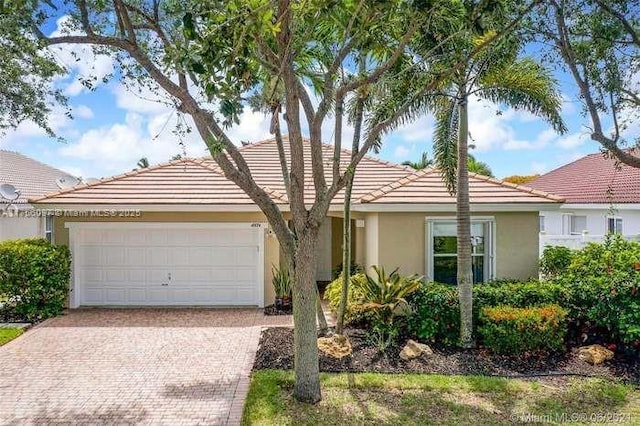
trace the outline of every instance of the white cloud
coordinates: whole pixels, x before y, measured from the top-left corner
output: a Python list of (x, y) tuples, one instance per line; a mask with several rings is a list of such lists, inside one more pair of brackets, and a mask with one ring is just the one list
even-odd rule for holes
[(405, 142), (419, 142), (425, 143), (433, 140), (434, 122), (432, 116), (425, 116), (413, 122), (399, 128), (394, 133), (402, 137)]
[(90, 119), (94, 117), (94, 114), (92, 110), (88, 106), (84, 105), (78, 105), (73, 108), (72, 113), (75, 117), (86, 119)]
[(406, 159), (406, 157), (410, 154), (410, 150), (406, 148), (406, 147), (402, 145), (398, 145), (395, 149), (394, 152), (394, 156), (399, 159)]
[(269, 132), (270, 124), (270, 117), (260, 112), (254, 112), (247, 109), (240, 115), (240, 124), (233, 126), (227, 133), (232, 141), (237, 144), (244, 141), (254, 142), (272, 137)]
[(557, 144), (560, 148), (568, 150), (576, 148), (582, 145), (589, 140), (589, 136), (586, 133), (581, 132), (577, 133), (573, 133), (562, 137), (558, 139)]

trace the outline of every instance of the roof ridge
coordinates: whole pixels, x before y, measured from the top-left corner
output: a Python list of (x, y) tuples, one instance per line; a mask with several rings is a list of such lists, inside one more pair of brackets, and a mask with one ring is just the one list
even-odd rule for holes
[(380, 198), (390, 192), (401, 187), (405, 186), (410, 183), (422, 177), (432, 173), (433, 169), (429, 168), (425, 169), (416, 170), (412, 173), (385, 185), (360, 197), (359, 201), (364, 202), (371, 202), (376, 200)]
[(128, 177), (135, 176), (158, 169), (178, 164), (182, 162), (189, 162), (193, 160), (190, 158), (181, 158), (176, 160), (172, 160), (143, 168), (135, 169), (131, 171), (105, 178), (100, 178), (97, 182), (89, 183), (82, 183), (69, 188), (62, 189), (58, 191), (47, 194), (37, 198), (29, 199), (29, 202), (38, 202), (61, 195), (69, 193), (78, 190), (84, 189), (105, 183), (117, 181)]

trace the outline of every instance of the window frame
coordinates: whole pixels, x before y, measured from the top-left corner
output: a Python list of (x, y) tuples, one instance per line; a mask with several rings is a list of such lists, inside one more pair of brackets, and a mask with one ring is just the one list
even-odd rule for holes
[[(613, 234), (623, 235), (624, 223), (623, 218), (622, 218), (618, 216), (607, 216), (606, 219), (606, 235)], [(613, 221), (613, 228), (614, 226), (613, 232), (610, 227), (611, 221)], [(619, 226), (618, 224), (619, 221)]]
[(43, 219), (44, 221), (44, 237), (49, 243), (53, 244), (54, 242), (54, 229), (53, 222), (54, 216), (52, 215), (45, 215)]
[[(496, 224), (495, 217), (491, 216), (471, 216), (471, 223), (481, 223), (485, 228), (485, 249), (482, 255), (476, 254), (471, 257), (484, 257), (484, 267), (483, 282), (487, 282), (495, 279), (496, 273)], [(425, 273), (427, 280), (433, 281), (434, 275), (434, 263), (433, 259), (436, 257), (453, 257), (457, 258), (457, 254), (435, 254), (432, 242), (433, 238), (433, 227), (435, 223), (452, 223), (456, 225), (456, 217), (425, 217)]]

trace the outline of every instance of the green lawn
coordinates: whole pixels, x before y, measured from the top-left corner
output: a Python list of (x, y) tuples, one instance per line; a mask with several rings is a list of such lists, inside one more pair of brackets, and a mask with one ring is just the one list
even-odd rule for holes
[(23, 333), (23, 329), (19, 328), (0, 328), (0, 346), (1, 346), (14, 339), (21, 335)]
[(249, 394), (244, 408), (243, 425), (339, 425), (386, 424), (409, 425), (448, 424), (453, 425), (474, 423), (484, 425), (523, 423), (556, 423), (580, 424), (600, 416), (609, 420), (598, 423), (614, 423), (613, 419), (622, 419), (616, 424), (640, 424), (640, 389), (599, 379), (573, 379), (531, 381), (475, 376), (447, 376), (410, 374), (402, 375), (367, 373), (322, 374), (323, 401), (316, 405), (298, 404), (291, 396), (293, 377), (290, 371), (265, 370), (253, 373)]

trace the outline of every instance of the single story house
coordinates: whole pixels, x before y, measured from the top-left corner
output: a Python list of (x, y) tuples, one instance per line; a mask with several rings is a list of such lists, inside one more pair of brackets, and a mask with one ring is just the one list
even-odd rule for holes
[[(245, 193), (225, 177), (213, 160), (185, 158), (57, 192), (32, 201), (39, 208), (54, 211), (54, 242), (68, 244), (73, 252), (73, 274), (70, 307), (104, 305), (268, 305), (274, 301), (271, 272), (272, 265), (280, 265), (280, 247), (263, 214)], [(402, 274), (420, 274), (439, 281), (455, 281), (456, 251), (455, 198), (448, 194), (436, 170), (417, 171), (368, 156), (363, 159), (356, 172), (352, 201), (354, 260), (361, 266), (382, 265), (390, 269), (399, 267)], [(475, 279), (480, 282), (499, 277), (529, 278), (538, 276), (538, 217), (541, 210), (557, 209), (562, 199), (544, 192), (472, 174), (470, 180), (473, 221)], [(286, 215), (288, 207), (275, 140), (266, 140), (242, 147), (241, 151), (258, 183), (264, 187)], [(331, 280), (332, 269), (341, 264), (342, 197), (340, 193), (333, 202), (322, 228), (317, 256), (317, 280)], [(326, 145), (323, 152), (329, 172), (333, 156), (333, 146)], [(313, 182), (308, 179), (308, 201), (312, 202)], [(350, 153), (343, 151), (345, 165)]]
[[(34, 210), (32, 205), (28, 203), (28, 199), (42, 196), (58, 189), (56, 180), (62, 178), (75, 179), (67, 173), (42, 163), (16, 152), (4, 150), (0, 150), (0, 185), (10, 185), (20, 193), (17, 198), (4, 196), (0, 190), (0, 241), (23, 238), (38, 237), (51, 238), (52, 226), (52, 218), (45, 215), (40, 211)], [(14, 191), (13, 196), (17, 195)]]
[(540, 211), (541, 248), (548, 244), (553, 245), (561, 245), (577, 248), (591, 241), (602, 241), (605, 235), (612, 233), (623, 235), (627, 238), (636, 239), (640, 238), (640, 169), (617, 163), (615, 159), (606, 157), (601, 153), (594, 153), (583, 157), (543, 175), (528, 184), (530, 187), (557, 195), (566, 200), (557, 211)]

